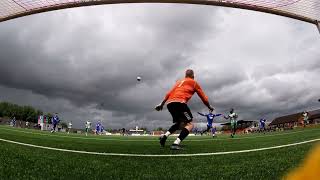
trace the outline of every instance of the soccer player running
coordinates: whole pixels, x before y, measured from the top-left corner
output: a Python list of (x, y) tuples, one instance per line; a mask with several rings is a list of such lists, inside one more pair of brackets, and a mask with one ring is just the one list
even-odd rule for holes
[(101, 130), (101, 126), (102, 126), (100, 121), (98, 121), (98, 123), (96, 125), (96, 135), (100, 135)]
[(70, 134), (70, 132), (72, 128), (72, 122), (69, 122), (68, 127), (68, 133), (66, 134)]
[(181, 80), (177, 81), (173, 88), (168, 92), (161, 104), (157, 105), (155, 109), (160, 112), (167, 101), (167, 106), (168, 110), (172, 116), (174, 123), (164, 135), (160, 137), (160, 144), (163, 148), (168, 136), (173, 133), (178, 129), (182, 128), (181, 133), (171, 146), (170, 149), (174, 150), (178, 150), (182, 149), (180, 145), (181, 141), (185, 139), (193, 129), (193, 122), (192, 124), (193, 117), (191, 112), (187, 104), (187, 103), (193, 95), (196, 92), (206, 106), (212, 111), (215, 109), (209, 104), (208, 97), (205, 95), (200, 86), (194, 79), (194, 73), (192, 69), (188, 69), (185, 74), (185, 78)]
[(25, 123), (25, 128), (29, 128), (29, 122), (27, 120)]
[[(199, 112), (198, 113), (199, 115), (207, 117), (207, 129), (202, 132), (201, 131), (201, 135), (206, 132), (210, 132), (209, 131), (212, 127), (213, 119), (218, 116), (220, 116), (223, 114), (213, 114), (211, 110), (210, 110), (208, 114), (203, 114)], [(214, 134), (213, 137), (215, 137)]]
[(90, 121), (86, 121), (85, 125), (86, 129), (85, 128), (86, 133), (86, 136), (88, 136), (88, 133), (91, 127), (91, 122)]
[(102, 135), (104, 131), (104, 127), (101, 123), (100, 130), (100, 135)]
[(56, 127), (57, 125), (60, 121), (60, 120), (56, 112), (52, 118), (53, 129), (52, 129), (51, 133), (55, 132), (56, 131)]
[(302, 115), (304, 124), (304, 126), (305, 128), (308, 123), (308, 118), (309, 120), (308, 113), (307, 111), (304, 111)]
[(16, 118), (14, 116), (11, 121), (12, 128), (13, 127), (17, 126), (16, 125)]
[(261, 118), (259, 121), (259, 132), (264, 132), (265, 135), (266, 128), (265, 130), (266, 120), (265, 118)]
[(121, 131), (122, 136), (125, 136), (126, 132), (125, 128), (122, 128)]
[(235, 135), (237, 127), (237, 121), (238, 115), (235, 113), (233, 108), (231, 108), (230, 113), (228, 116), (224, 116), (225, 119), (230, 119), (231, 131), (231, 137), (233, 138)]

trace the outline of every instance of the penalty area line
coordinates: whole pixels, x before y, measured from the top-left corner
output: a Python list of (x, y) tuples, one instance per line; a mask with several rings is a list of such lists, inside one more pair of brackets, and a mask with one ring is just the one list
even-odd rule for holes
[(67, 152), (83, 154), (99, 155), (108, 156), (116, 156), (137, 157), (180, 157), (201, 156), (207, 156), (218, 155), (233, 154), (244, 153), (262, 151), (274, 149), (276, 149), (304, 144), (313, 142), (320, 141), (320, 137), (319, 139), (313, 139), (311, 140), (294, 143), (283, 145), (269, 147), (253, 149), (244, 150), (232, 151), (220, 152), (208, 153), (204, 153), (184, 154), (133, 154), (117, 153), (113, 153), (93, 152), (85, 151), (73, 150), (57, 148), (43, 146), (24, 143), (8, 140), (0, 138), (0, 141), (30, 147), (42, 149), (58, 151), (63, 152)]

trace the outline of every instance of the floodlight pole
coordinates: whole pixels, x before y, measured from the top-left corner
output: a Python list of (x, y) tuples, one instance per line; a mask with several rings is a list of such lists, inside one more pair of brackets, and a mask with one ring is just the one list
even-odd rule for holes
[(316, 21), (316, 25), (319, 31), (320, 34), (320, 21)]

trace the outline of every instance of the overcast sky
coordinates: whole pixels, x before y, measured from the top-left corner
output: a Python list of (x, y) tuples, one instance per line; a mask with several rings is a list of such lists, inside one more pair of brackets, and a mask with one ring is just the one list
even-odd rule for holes
[[(168, 111), (156, 112), (152, 109), (161, 102), (164, 96), (177, 80), (183, 78), (185, 69), (192, 68), (195, 72), (195, 78), (203, 88), (218, 113), (227, 113), (232, 106), (242, 119), (255, 120), (265, 116), (270, 122), (276, 116), (319, 108), (320, 104), (316, 101), (320, 96), (320, 35), (314, 25), (278, 16), (251, 11), (209, 6), (170, 4), (128, 4), (126, 5), (110, 5), (70, 9), (34, 15), (0, 23), (0, 100), (25, 105), (31, 105), (46, 112), (57, 112), (64, 121), (72, 121), (75, 127), (82, 128), (87, 120), (96, 121), (101, 120), (106, 128), (131, 128), (137, 125), (152, 128), (160, 127), (168, 128), (172, 121)], [(189, 103), (197, 123), (206, 121), (196, 114), (197, 111), (208, 112), (196, 94)], [(137, 76), (143, 77), (141, 82), (136, 81)], [(224, 119), (218, 119), (221, 123)]]

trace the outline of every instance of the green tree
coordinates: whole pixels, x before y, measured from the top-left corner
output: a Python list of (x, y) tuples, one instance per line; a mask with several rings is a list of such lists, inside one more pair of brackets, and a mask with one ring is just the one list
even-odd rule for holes
[(37, 122), (38, 116), (44, 113), (40, 110), (38, 110), (34, 108), (31, 106), (19, 106), (19, 105), (7, 102), (0, 102), (0, 117), (7, 117), (9, 118), (16, 117), (17, 120), (20, 120), (32, 122)]
[(38, 117), (37, 112), (33, 107), (29, 106), (23, 106), (23, 116), (22, 120), (36, 123)]
[(4, 117), (9, 117), (9, 103), (5, 102), (2, 102), (1, 105), (1, 116)]

